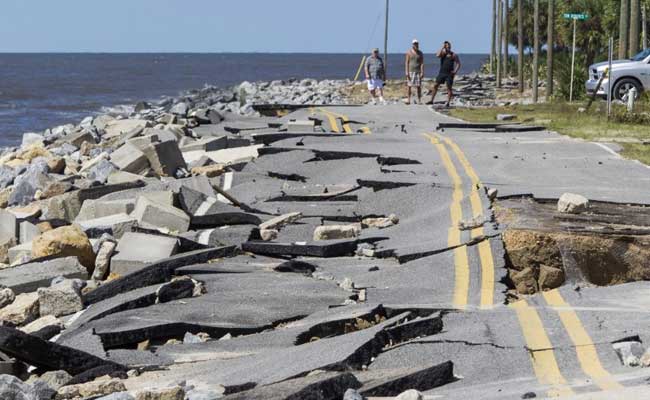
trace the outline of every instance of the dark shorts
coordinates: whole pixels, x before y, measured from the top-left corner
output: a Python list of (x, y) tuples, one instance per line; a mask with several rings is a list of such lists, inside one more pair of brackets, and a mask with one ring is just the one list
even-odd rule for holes
[(451, 75), (439, 75), (436, 80), (436, 83), (439, 85), (443, 83), (446, 83), (447, 87), (451, 89), (453, 85), (454, 77)]

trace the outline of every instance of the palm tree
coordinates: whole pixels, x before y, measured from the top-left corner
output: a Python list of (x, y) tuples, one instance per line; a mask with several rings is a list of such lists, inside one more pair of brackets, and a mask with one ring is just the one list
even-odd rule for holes
[(629, 57), (632, 57), (637, 54), (639, 50), (640, 28), (640, 0), (631, 0), (630, 14), (629, 45)]
[(621, 5), (619, 27), (619, 48), (618, 55), (619, 59), (623, 59), (627, 57), (629, 42), (628, 34), (629, 32), (629, 6), (630, 0), (621, 0)]
[(523, 35), (524, 37), (523, 28), (523, 0), (517, 0), (517, 12), (518, 34), (518, 71), (519, 89), (520, 93), (524, 93), (524, 54)]
[(534, 35), (533, 54), (533, 80), (532, 84), (533, 88), (533, 102), (537, 104), (538, 98), (538, 84), (539, 50), (539, 0), (534, 0), (534, 23), (533, 21), (534, 28), (533, 37)]
[(553, 60), (555, 28), (555, 13), (554, 0), (548, 0), (548, 15), (547, 38), (547, 71), (546, 94), (546, 101), (549, 102), (554, 90), (554, 81)]
[(492, 24), (491, 44), (490, 67), (490, 73), (494, 73), (495, 68), (496, 46), (496, 40), (497, 18), (497, 0), (493, 0)]
[(503, 75), (508, 78), (509, 73), (508, 69), (509, 63), (509, 0), (505, 0), (504, 3), (505, 8), (504, 9), (504, 24), (503, 22), (504, 30), (503, 34), (504, 50), (504, 60)]

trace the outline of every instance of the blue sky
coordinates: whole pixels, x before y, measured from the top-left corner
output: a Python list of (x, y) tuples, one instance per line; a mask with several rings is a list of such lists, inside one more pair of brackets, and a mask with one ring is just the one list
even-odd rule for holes
[[(384, 0), (2, 0), (0, 11), (0, 52), (332, 52), (355, 53), (367, 51), (369, 47), (383, 47), (383, 18)], [(390, 52), (405, 52), (414, 36), (419, 39), (425, 51), (433, 51), (444, 40), (452, 41), (457, 51), (468, 53), (485, 53), (489, 52), (491, 0), (391, 0)]]

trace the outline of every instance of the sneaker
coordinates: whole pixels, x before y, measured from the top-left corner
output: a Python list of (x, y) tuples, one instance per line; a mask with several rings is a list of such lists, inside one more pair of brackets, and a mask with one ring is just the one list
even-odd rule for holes
[(374, 105), (376, 105), (376, 100), (373, 98), (372, 98), (369, 103), (369, 104)]

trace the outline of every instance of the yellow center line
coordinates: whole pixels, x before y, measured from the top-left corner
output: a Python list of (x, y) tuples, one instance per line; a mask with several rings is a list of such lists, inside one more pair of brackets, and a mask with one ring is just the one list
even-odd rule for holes
[(349, 124), (349, 119), (346, 115), (337, 113), (331, 111), (327, 111), (323, 109), (320, 109), (326, 114), (330, 114), (334, 116), (335, 117), (339, 117), (342, 121), (342, 126), (345, 132), (350, 134), (354, 132), (353, 131)]
[(330, 131), (336, 133), (341, 133), (340, 128), (339, 130), (338, 123), (336, 117), (336, 116), (321, 108), (317, 109), (324, 114), (327, 118), (329, 122), (331, 128)]
[(529, 306), (525, 298), (510, 305), (515, 311), (517, 316), (528, 348), (531, 352), (530, 356), (535, 374), (541, 384), (552, 386), (548, 393), (548, 397), (555, 397), (572, 395), (573, 391), (568, 385), (561, 373), (554, 354), (553, 347), (546, 333), (542, 322), (535, 308)]
[(434, 136), (424, 134), (435, 147), (439, 154), (443, 164), (452, 182), (453, 189), (452, 202), (450, 206), (451, 224), (448, 233), (448, 247), (455, 247), (454, 251), (455, 273), (455, 285), (453, 297), (453, 305), (457, 308), (463, 309), (467, 306), (469, 294), (470, 273), (469, 264), (466, 246), (461, 246), (461, 232), (459, 229), (459, 224), (462, 219), (462, 211), (461, 202), (463, 198), (462, 180), (455, 167), (447, 150), (444, 145)]
[[(494, 308), (495, 273), (494, 260), (490, 243), (487, 239), (486, 241), (479, 242), (478, 247), (479, 257), (481, 264), (481, 295), (480, 304), (481, 308), (485, 309)], [(472, 187), (470, 195), (470, 201), (474, 217), (480, 216), (484, 215), (482, 202), (480, 198), (479, 191), (482, 185), (476, 172), (458, 145), (449, 138), (444, 138), (445, 143), (453, 150), (472, 183)], [(484, 235), (484, 229), (480, 227), (471, 231), (472, 237), (476, 238)]]
[(579, 318), (575, 312), (563, 298), (558, 290), (551, 290), (553, 291), (544, 292), (543, 296), (549, 306), (555, 307), (558, 314), (566, 330), (575, 346), (578, 360), (583, 370), (601, 389), (606, 390), (619, 389), (624, 386), (617, 382), (601, 364), (596, 348), (591, 338), (583, 326)]

